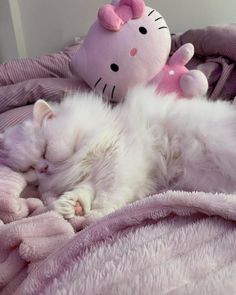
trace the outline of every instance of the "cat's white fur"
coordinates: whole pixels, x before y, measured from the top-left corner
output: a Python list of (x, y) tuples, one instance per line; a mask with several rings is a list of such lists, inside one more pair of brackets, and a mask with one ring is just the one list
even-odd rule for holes
[[(36, 104), (34, 112), (34, 128), (37, 135), (37, 144), (28, 144), (28, 154), (38, 146), (39, 151), (32, 166), (36, 169), (41, 192), (52, 192), (60, 196), (54, 203), (54, 209), (69, 219), (74, 216), (76, 200), (80, 202), (84, 209), (84, 218), (97, 218), (138, 199), (142, 198), (162, 190), (172, 189), (179, 190), (232, 193), (236, 191), (236, 109), (229, 103), (221, 101), (211, 102), (201, 98), (187, 99), (177, 99), (171, 95), (157, 95), (152, 87), (138, 87), (129, 92), (126, 101), (113, 109), (94, 94), (79, 94), (67, 98), (60, 104), (52, 104), (51, 107), (41, 101)], [(8, 149), (12, 151), (11, 144), (7, 144)], [(18, 148), (18, 154), (12, 158), (18, 158), (20, 153)]]

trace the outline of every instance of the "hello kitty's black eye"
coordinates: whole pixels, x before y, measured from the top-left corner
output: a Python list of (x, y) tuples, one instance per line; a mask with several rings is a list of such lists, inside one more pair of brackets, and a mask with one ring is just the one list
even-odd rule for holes
[(118, 72), (119, 70), (119, 66), (116, 64), (114, 63), (110, 65), (111, 70), (115, 72)]
[(139, 27), (139, 32), (144, 35), (147, 34), (147, 29), (144, 27)]

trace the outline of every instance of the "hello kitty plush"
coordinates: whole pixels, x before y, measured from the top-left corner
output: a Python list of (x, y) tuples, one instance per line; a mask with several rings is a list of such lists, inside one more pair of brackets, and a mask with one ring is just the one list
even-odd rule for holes
[(205, 95), (207, 91), (208, 85), (207, 80), (203, 73), (197, 70), (193, 70), (189, 71), (185, 66), (192, 57), (194, 53), (193, 45), (188, 43), (179, 48), (168, 61), (171, 45), (171, 39), (168, 27), (163, 17), (156, 10), (146, 6), (143, 0), (120, 0), (104, 6), (99, 9), (98, 18), (90, 29), (81, 47), (72, 58), (71, 65), (74, 72), (83, 79), (93, 89), (111, 101), (119, 102), (124, 98), (129, 88), (141, 83), (154, 83), (158, 92), (166, 93), (175, 92), (177, 96), (190, 98), (196, 95)]

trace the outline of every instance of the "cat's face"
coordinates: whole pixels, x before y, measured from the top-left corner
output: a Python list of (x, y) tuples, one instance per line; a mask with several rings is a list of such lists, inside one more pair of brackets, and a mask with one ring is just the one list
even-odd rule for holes
[(171, 40), (169, 30), (165, 21), (158, 11), (146, 6), (144, 14), (141, 18), (129, 20), (119, 31), (115, 32), (105, 29), (97, 20), (88, 32), (83, 44), (77, 53), (72, 58), (71, 64), (74, 71), (87, 82), (89, 86), (97, 92), (101, 93), (111, 101), (119, 101), (125, 97), (128, 89), (134, 87), (135, 85), (149, 82), (162, 69), (166, 62), (170, 51)]
[(6, 129), (4, 133), (0, 135), (0, 163), (8, 166), (18, 171), (22, 172), (26, 172), (33, 168), (35, 164), (41, 157), (45, 144), (43, 139), (40, 134), (41, 130), (30, 121), (26, 121), (21, 124), (7, 129)]
[(53, 170), (71, 157), (76, 148), (76, 139), (73, 135), (74, 130), (66, 125), (69, 120), (65, 118), (58, 118), (49, 105), (45, 102), (40, 100), (35, 104), (34, 109), (33, 120), (23, 122), (23, 123), (7, 129), (3, 134), (0, 134), (0, 163), (6, 165), (19, 172), (26, 173), (33, 170), (37, 173), (38, 177), (49, 175)]
[(39, 177), (43, 177), (48, 176), (55, 172), (55, 170), (61, 167), (68, 159), (72, 157), (77, 148), (76, 146), (77, 142), (77, 137), (74, 133), (73, 126), (67, 126), (69, 121), (67, 116), (60, 116), (45, 102), (41, 100), (35, 104), (34, 109), (34, 124), (39, 127), (41, 131), (40, 135), (42, 138), (44, 145), (40, 156), (37, 161), (34, 165), (34, 167)]
[[(87, 153), (91, 146), (91, 142), (96, 142), (97, 133), (94, 131), (99, 124), (103, 130), (103, 124), (97, 122), (103, 119), (104, 112), (102, 100), (96, 100), (92, 95), (81, 98), (80, 103), (78, 108), (78, 95), (72, 99), (63, 101), (61, 105), (49, 105), (45, 102), (40, 100), (35, 103), (33, 111), (33, 120), (25, 122), (12, 128), (7, 129), (5, 133), (0, 136), (0, 164), (4, 164), (20, 172), (24, 173), (27, 181), (32, 182), (38, 182), (40, 193), (51, 192), (59, 194), (74, 185), (73, 179), (77, 182), (84, 178), (85, 171), (82, 166), (83, 158)], [(91, 121), (91, 114), (93, 114), (93, 118)]]
[(66, 190), (70, 189), (77, 183), (83, 180), (87, 172), (83, 168), (83, 161), (84, 157), (91, 148), (91, 143), (96, 141), (97, 133), (95, 130), (99, 124), (103, 128), (99, 122), (99, 118), (103, 118), (104, 113), (102, 99), (97, 99), (92, 95), (87, 96), (77, 96), (66, 99), (59, 105), (49, 105), (45, 102), (41, 100), (37, 101), (34, 106), (34, 124), (40, 128), (42, 137), (44, 142), (44, 147), (41, 156), (34, 166), (37, 177), (40, 193), (48, 192), (48, 191), (60, 194)]

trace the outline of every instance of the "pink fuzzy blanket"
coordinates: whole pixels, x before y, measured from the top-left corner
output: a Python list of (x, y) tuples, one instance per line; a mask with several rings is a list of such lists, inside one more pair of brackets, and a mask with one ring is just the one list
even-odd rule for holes
[(52, 212), (42, 213), (36, 216), (21, 218), (42, 207), (42, 203), (33, 203), (31, 199), (19, 200), (10, 195), (17, 190), (20, 184), (16, 185), (14, 191), (12, 181), (11, 190), (5, 192), (15, 205), (10, 208), (7, 203), (0, 203), (0, 208), (5, 208), (8, 214), (1, 212), (10, 221), (10, 215), (17, 220), (8, 224), (0, 225), (0, 295), (16, 294), (20, 295), (51, 294), (168, 294), (236, 294), (236, 253), (235, 249), (236, 237), (236, 195), (176, 192), (171, 191), (146, 198), (116, 212), (75, 234), (71, 225), (56, 213)]

